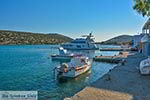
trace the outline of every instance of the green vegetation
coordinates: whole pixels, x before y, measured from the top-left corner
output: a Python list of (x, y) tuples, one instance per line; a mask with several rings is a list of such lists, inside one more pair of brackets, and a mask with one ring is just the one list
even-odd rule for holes
[(12, 44), (57, 44), (61, 43), (70, 42), (72, 39), (63, 35), (58, 34), (56, 33), (44, 34), (38, 33), (24, 32), (8, 31), (4, 30), (0, 30), (0, 43), (1, 45)]
[(134, 0), (135, 2), (135, 6), (134, 4), (133, 9), (137, 10), (136, 11), (144, 16), (150, 16), (150, 0)]
[(96, 43), (99, 44), (112, 45), (118, 45), (125, 44), (123, 45), (127, 44), (131, 45), (132, 43), (132, 39), (133, 37), (129, 35), (120, 35), (122, 36), (118, 36), (108, 40), (106, 41)]

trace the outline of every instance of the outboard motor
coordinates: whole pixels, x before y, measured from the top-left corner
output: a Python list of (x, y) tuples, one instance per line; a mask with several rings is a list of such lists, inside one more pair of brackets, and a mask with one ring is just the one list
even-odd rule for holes
[(67, 63), (63, 63), (60, 68), (60, 71), (63, 72), (68, 72), (68, 64)]

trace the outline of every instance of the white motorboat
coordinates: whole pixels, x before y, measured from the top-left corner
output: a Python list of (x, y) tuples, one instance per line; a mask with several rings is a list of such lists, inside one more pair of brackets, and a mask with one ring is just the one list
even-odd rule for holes
[(148, 58), (140, 62), (140, 73), (144, 75), (150, 75), (150, 57), (148, 57)]
[(74, 78), (88, 71), (92, 66), (92, 60), (88, 59), (88, 57), (82, 57), (84, 56), (80, 57), (76, 57), (70, 60), (72, 61), (68, 63), (64, 63), (62, 64), (58, 67), (56, 67), (56, 75), (60, 78)]
[(59, 55), (55, 54), (51, 55), (53, 61), (54, 60), (71, 60), (72, 57), (74, 57), (74, 54), (68, 53), (67, 50), (61, 47), (59, 49)]
[(95, 50), (99, 49), (96, 45), (94, 41), (94, 39), (92, 33), (88, 34), (90, 35), (83, 35), (82, 38), (77, 38), (71, 42), (69, 43), (65, 43), (61, 45), (64, 49), (77, 50)]

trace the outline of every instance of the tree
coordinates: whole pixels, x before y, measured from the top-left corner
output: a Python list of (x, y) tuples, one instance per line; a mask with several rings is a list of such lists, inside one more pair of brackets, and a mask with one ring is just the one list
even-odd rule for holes
[(134, 0), (135, 4), (134, 3), (133, 9), (135, 9), (138, 13), (143, 15), (144, 16), (150, 16), (150, 0)]

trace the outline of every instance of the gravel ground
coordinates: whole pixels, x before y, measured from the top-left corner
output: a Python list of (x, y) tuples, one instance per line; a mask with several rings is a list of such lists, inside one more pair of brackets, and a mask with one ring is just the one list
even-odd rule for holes
[(138, 68), (141, 60), (145, 59), (146, 57), (141, 54), (136, 54), (134, 55), (129, 55), (126, 59), (126, 61), (124, 65), (119, 65), (106, 74), (101, 78), (95, 82), (78, 93), (72, 97), (70, 98), (65, 98), (65, 100), (150, 100), (150, 76), (146, 76), (140, 75)]

